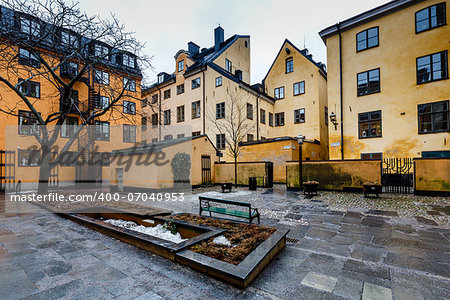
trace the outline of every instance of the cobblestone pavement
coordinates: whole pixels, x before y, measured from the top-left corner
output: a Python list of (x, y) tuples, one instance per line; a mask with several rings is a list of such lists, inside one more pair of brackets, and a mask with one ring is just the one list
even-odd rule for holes
[(218, 193), (218, 187), (207, 190), (197, 190), (194, 195), (188, 195), (183, 203), (155, 202), (155, 206), (179, 212), (198, 213), (198, 194), (249, 201), (262, 212), (262, 224), (290, 229), (288, 246), (263, 272), (250, 287), (243, 291), (160, 257), (121, 242), (49, 213), (14, 215), (0, 214), (0, 299), (244, 299), (446, 299), (450, 299), (450, 231), (446, 225), (449, 199), (441, 198), (432, 200), (433, 210), (440, 212), (441, 225), (435, 224), (434, 219), (398, 213), (397, 209), (361, 208), (351, 209), (348, 204), (340, 206), (335, 204), (345, 198), (344, 194), (324, 193), (320, 196), (307, 199), (279, 186), (273, 189), (250, 192), (242, 188), (228, 194)]

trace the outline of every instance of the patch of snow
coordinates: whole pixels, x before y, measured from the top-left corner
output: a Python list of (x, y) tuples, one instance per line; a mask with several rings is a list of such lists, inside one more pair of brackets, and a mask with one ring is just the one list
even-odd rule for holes
[(198, 195), (215, 197), (213, 196), (225, 197), (230, 198), (228, 197), (243, 196), (251, 195), (252, 193), (251, 191), (241, 190), (237, 191), (233, 191), (228, 193), (224, 193), (216, 191), (205, 192)]
[(173, 234), (168, 230), (159, 224), (153, 227), (148, 227), (136, 224), (135, 222), (118, 219), (108, 219), (103, 222), (105, 222), (112, 225), (131, 230), (146, 234), (155, 237), (176, 243), (180, 243), (188, 239), (183, 239), (179, 233)]
[(224, 236), (223, 235), (216, 237), (213, 241), (213, 243), (220, 245), (231, 246), (231, 245), (230, 241)]

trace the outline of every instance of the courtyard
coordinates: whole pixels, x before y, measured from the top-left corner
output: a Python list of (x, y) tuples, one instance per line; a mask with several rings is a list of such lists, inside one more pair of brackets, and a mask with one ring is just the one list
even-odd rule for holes
[(450, 209), (448, 198), (385, 194), (380, 198), (363, 198), (362, 194), (323, 192), (311, 198), (276, 184), (274, 188), (251, 191), (245, 188), (233, 189), (231, 193), (222, 194), (219, 187), (197, 189), (181, 202), (152, 202), (151, 206), (171, 210), (175, 213), (198, 213), (198, 195), (249, 202), (261, 212), (261, 224), (289, 229), (286, 248), (275, 258), (246, 290), (239, 289), (153, 254), (86, 228), (43, 210), (32, 214), (0, 214), (0, 299), (9, 299), (236, 299), (450, 299), (450, 267), (449, 263), (450, 239), (449, 219)]

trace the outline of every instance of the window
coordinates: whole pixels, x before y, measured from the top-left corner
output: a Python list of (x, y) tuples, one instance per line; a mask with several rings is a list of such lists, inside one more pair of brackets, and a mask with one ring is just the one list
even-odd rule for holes
[(225, 102), (220, 102), (222, 103), (217, 103), (216, 106), (216, 119), (221, 119), (225, 118)]
[(154, 94), (153, 96), (152, 94), (152, 104), (159, 102), (158, 101), (158, 94)]
[(123, 79), (123, 86), (125, 90), (135, 92), (136, 90), (136, 81), (134, 79), (124, 78)]
[(192, 119), (199, 118), (201, 114), (200, 113), (200, 101), (195, 101), (197, 102), (192, 102), (192, 108), (191, 113)]
[(165, 78), (164, 74), (160, 74), (159, 76), (158, 74), (158, 83), (160, 83), (164, 82), (164, 78)]
[(23, 79), (19, 79), (19, 83), (18, 88), (21, 93), (28, 97), (40, 98), (40, 84), (39, 82), (29, 81), (24, 81)]
[(379, 40), (378, 27), (374, 27), (369, 29), (368, 29), (361, 32), (356, 35), (356, 42), (357, 52), (371, 48), (375, 47), (379, 45)]
[(177, 94), (181, 94), (184, 93), (184, 84), (181, 84), (177, 86)]
[(273, 114), (269, 112), (269, 126), (273, 127)]
[(242, 81), (242, 74), (243, 74), (241, 70), (236, 70), (235, 73), (235, 77), (238, 79)]
[(417, 58), (416, 60), (417, 68), (416, 72), (417, 76), (417, 84), (420, 84), (448, 78), (448, 70), (447, 51), (443, 51), (441, 52), (432, 54)]
[(254, 135), (252, 134), (247, 134), (247, 141), (250, 142), (254, 140)]
[(20, 167), (35, 166), (39, 166), (40, 162), (40, 151), (38, 150), (32, 150), (18, 149), (18, 164)]
[(123, 142), (128, 143), (135, 143), (136, 141), (136, 126), (134, 125), (123, 124)]
[(225, 149), (226, 145), (225, 138), (225, 134), (216, 134), (216, 145), (217, 149), (221, 150)]
[(167, 89), (169, 90), (165, 90), (164, 93), (164, 99), (167, 99), (171, 97), (171, 89)]
[(147, 117), (141, 117), (141, 125), (142, 131), (146, 131), (147, 129)]
[(375, 69), (370, 71), (362, 72), (357, 74), (357, 96), (362, 96), (376, 93), (380, 92), (380, 71), (379, 69)]
[(185, 121), (185, 107), (183, 104), (182, 106), (178, 106), (177, 109), (177, 122), (181, 122)]
[(225, 59), (225, 67), (226, 71), (227, 71), (231, 73), (232, 73), (232, 65), (231, 61), (230, 61), (227, 59)]
[(265, 111), (264, 109), (260, 109), (260, 121), (262, 124), (266, 124), (266, 116)]
[(135, 60), (133, 56), (124, 53), (122, 57), (122, 63), (123, 65), (131, 68), (135, 68)]
[(172, 140), (173, 139), (173, 135), (169, 134), (170, 135), (165, 135), (164, 138), (164, 140)]
[(359, 137), (360, 139), (365, 138), (382, 137), (381, 123), (381, 111), (373, 111), (375, 112), (360, 113), (358, 114), (359, 128)]
[(201, 132), (199, 131), (194, 131), (196, 132), (192, 132), (192, 136), (200, 136), (201, 134)]
[(78, 48), (79, 46), (79, 41), (78, 36), (75, 35), (65, 31), (62, 31), (61, 34), (61, 43), (62, 45), (71, 47)]
[(158, 138), (152, 138), (152, 143), (154, 143), (158, 142)]
[(99, 58), (109, 60), (109, 51), (108, 47), (99, 44), (95, 44), (94, 49), (94, 55)]
[(178, 62), (178, 72), (180, 72), (184, 70), (184, 60), (182, 60)]
[(134, 102), (128, 101), (123, 101), (123, 113), (129, 114), (133, 114), (132, 115), (136, 114), (136, 104)]
[(293, 72), (293, 60), (292, 58), (288, 58), (287, 60), (286, 58), (286, 73), (290, 73)]
[(75, 117), (66, 117), (63, 124), (61, 125), (60, 132), (60, 136), (64, 138), (68, 138), (73, 136), (76, 128), (76, 125), (78, 125), (78, 119)]
[(165, 110), (164, 113), (164, 125), (169, 125), (171, 122), (171, 110), (169, 109), (170, 110)]
[(31, 36), (39, 37), (40, 35), (40, 25), (36, 20), (32, 20), (25, 17), (20, 17), (20, 30), (21, 32)]
[(382, 153), (361, 153), (361, 159), (375, 159), (379, 160), (382, 159)]
[(99, 100), (97, 108), (104, 109), (108, 107), (109, 105), (109, 97), (103, 96), (99, 96)]
[(324, 110), (325, 117), (324, 115), (325, 119), (325, 124), (328, 125), (328, 116), (329, 118), (328, 113), (328, 109), (325, 105)]
[(21, 48), (19, 49), (19, 53), (18, 60), (19, 64), (25, 65), (36, 68), (40, 68), (40, 63), (37, 57), (28, 50)]
[(304, 108), (300, 109), (294, 110), (294, 123), (296, 124), (300, 123), (304, 123), (305, 121), (305, 109)]
[(109, 85), (109, 73), (107, 72), (102, 71), (98, 70), (95, 70), (94, 73), (94, 82), (97, 83), (105, 85)]
[(158, 125), (158, 115), (159, 114), (155, 113), (153, 114), (152, 114), (151, 118), (152, 122), (152, 126), (155, 127)]
[(193, 79), (191, 83), (191, 89), (194, 89), (200, 87), (200, 77)]
[(247, 103), (247, 119), (249, 119), (253, 120), (253, 105), (249, 103)]
[(284, 126), (284, 112), (280, 112), (282, 113), (276, 113), (275, 116), (275, 125), (276, 127), (280, 126)]
[(32, 112), (28, 111), (23, 111), (19, 110), (18, 125), (18, 133), (24, 135), (31, 135), (38, 131), (39, 129), (38, 124), (38, 120), (36, 117)]
[(78, 64), (73, 62), (66, 62), (62, 64), (61, 63), (60, 70), (61, 76), (66, 76), (70, 78), (75, 77), (78, 73)]
[(97, 121), (95, 121), (95, 132), (94, 139), (99, 140), (109, 141), (110, 137), (110, 126), (109, 122)]
[(222, 76), (218, 76), (220, 77), (216, 77), (215, 82), (215, 86), (217, 87), (222, 85)]
[(424, 133), (445, 132), (450, 131), (449, 104), (449, 100), (425, 104), (418, 105), (418, 111), (419, 133)]
[(305, 92), (305, 81), (301, 81), (293, 84), (293, 94), (294, 96), (298, 95), (306, 93)]
[(278, 87), (280, 88), (275, 88), (274, 93), (275, 99), (283, 99), (284, 97), (284, 87)]
[(417, 33), (441, 26), (446, 24), (446, 12), (445, 1), (444, 3), (440, 3), (426, 8), (419, 11), (415, 14), (416, 33)]
[(182, 138), (186, 137), (185, 136), (185, 134), (177, 134), (177, 139)]

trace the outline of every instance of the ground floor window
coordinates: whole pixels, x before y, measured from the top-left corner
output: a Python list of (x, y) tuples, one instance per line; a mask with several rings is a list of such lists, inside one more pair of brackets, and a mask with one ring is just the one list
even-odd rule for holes
[(123, 124), (123, 142), (130, 143), (135, 143), (136, 141), (136, 126), (134, 125)]
[(418, 129), (419, 133), (426, 133), (445, 132), (450, 130), (449, 105), (449, 100), (437, 102), (418, 105)]
[(359, 129), (359, 137), (360, 139), (365, 138), (382, 137), (381, 123), (381, 111), (372, 111), (374, 112), (359, 113), (358, 115)]
[(40, 151), (38, 150), (33, 150), (19, 149), (18, 152), (18, 164), (20, 167), (31, 166), (39, 166), (40, 155)]
[(382, 153), (361, 153), (361, 159), (382, 159)]

